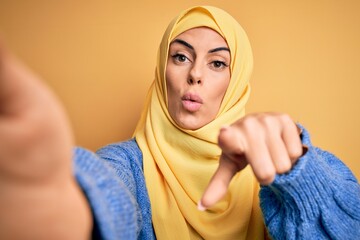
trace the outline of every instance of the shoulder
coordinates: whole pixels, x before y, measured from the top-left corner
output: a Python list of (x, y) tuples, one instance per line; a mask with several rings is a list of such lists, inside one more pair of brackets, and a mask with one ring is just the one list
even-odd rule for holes
[(110, 163), (121, 163), (126, 165), (130, 164), (134, 164), (138, 167), (142, 168), (142, 153), (135, 139), (133, 138), (126, 141), (114, 143), (108, 145), (103, 147), (96, 151), (96, 154), (100, 157), (106, 160), (110, 161)]
[(96, 154), (107, 162), (115, 171), (119, 179), (121, 179), (136, 200), (140, 207), (140, 211), (138, 219), (141, 219), (142, 223), (138, 222), (142, 227), (139, 237), (141, 239), (153, 239), (154, 235), (152, 227), (150, 202), (147, 191), (145, 179), (143, 171), (143, 158), (142, 153), (135, 139), (131, 139), (126, 141), (110, 144), (98, 150)]
[(117, 158), (120, 156), (133, 157), (142, 157), (142, 154), (140, 149), (135, 139), (136, 138), (133, 138), (128, 140), (107, 145), (97, 150), (96, 153), (97, 154), (103, 158)]

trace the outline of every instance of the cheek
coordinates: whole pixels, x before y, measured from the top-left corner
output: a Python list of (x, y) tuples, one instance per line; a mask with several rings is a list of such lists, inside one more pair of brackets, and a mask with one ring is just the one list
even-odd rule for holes
[(172, 95), (170, 94), (172, 90), (171, 89), (173, 88), (172, 81), (173, 83), (172, 79), (173, 80), (171, 72), (167, 70), (166, 73), (165, 78), (166, 76), (166, 88), (168, 100), (169, 98)]
[(171, 64), (167, 64), (166, 70), (165, 74), (166, 80), (167, 91), (169, 92), (169, 88), (172, 88), (173, 87), (174, 79), (175, 81), (174, 77), (175, 73), (174, 75), (174, 69)]
[(174, 99), (177, 87), (176, 86), (176, 80), (175, 76), (176, 76), (172, 70), (171, 66), (169, 67), (168, 65), (166, 72), (166, 86), (168, 106), (169, 110), (171, 109), (174, 103)]
[(171, 94), (178, 94), (180, 90), (183, 86), (186, 81), (186, 73), (184, 69), (185, 68), (180, 68), (175, 66), (172, 64), (168, 64), (165, 75), (166, 77), (166, 88), (168, 95), (168, 99)]
[(218, 84), (212, 88), (215, 90), (214, 95), (216, 96), (216, 100), (218, 103), (218, 105), (220, 105), (222, 101), (228, 87), (230, 81), (230, 77), (231, 76), (227, 75), (217, 81)]

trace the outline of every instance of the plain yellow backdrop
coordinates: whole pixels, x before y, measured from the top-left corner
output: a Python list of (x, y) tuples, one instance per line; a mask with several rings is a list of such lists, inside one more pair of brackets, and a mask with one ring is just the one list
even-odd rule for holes
[(65, 105), (72, 123), (78, 145), (94, 150), (106, 144), (130, 138), (140, 114), (147, 90), (153, 79), (157, 48), (163, 32), (170, 20), (182, 10), (194, 5), (213, 5), (224, 9), (236, 18), (248, 33), (254, 52), (255, 66), (252, 81), (252, 93), (247, 112), (275, 111), (288, 113), (297, 121), (304, 125), (311, 133), (313, 144), (330, 151), (341, 158), (354, 172), (359, 179), (360, 173), (360, 128), (359, 124), (360, 110), (360, 0), (321, 0), (311, 1), (273, 0), (171, 1), (167, 0), (137, 1), (94, 1), (0, 0), (0, 36), (19, 57), (45, 80), (57, 94)]

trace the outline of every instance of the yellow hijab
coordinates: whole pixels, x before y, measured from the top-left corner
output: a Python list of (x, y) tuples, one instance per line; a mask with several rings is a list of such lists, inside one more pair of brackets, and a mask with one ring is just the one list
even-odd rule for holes
[[(184, 11), (170, 23), (164, 35), (158, 52), (157, 65), (155, 79), (149, 91), (143, 112), (135, 132), (137, 142), (143, 154), (144, 164), (144, 172), (152, 209), (153, 223), (157, 239), (263, 239), (264, 235), (263, 223), (258, 204), (258, 185), (249, 167), (238, 173), (232, 181), (227, 195), (213, 207), (204, 212), (197, 211), (197, 204), (211, 177), (217, 168), (221, 151), (217, 144), (217, 136), (221, 126), (231, 124), (245, 114), (244, 108), (250, 94), (249, 80), (252, 69), (252, 56), (251, 47), (246, 34), (238, 23), (229, 14), (215, 7), (194, 7)], [(189, 29), (202, 26), (208, 27), (216, 31), (227, 41), (231, 54), (231, 79), (216, 119), (198, 130), (181, 129), (172, 119), (167, 108), (167, 97), (165, 71), (168, 55), (169, 44), (176, 36)]]

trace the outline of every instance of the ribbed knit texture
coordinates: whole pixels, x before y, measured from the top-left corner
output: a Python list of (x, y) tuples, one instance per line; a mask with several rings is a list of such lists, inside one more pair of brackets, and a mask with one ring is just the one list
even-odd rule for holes
[[(360, 187), (355, 177), (347, 167), (332, 154), (311, 146), (309, 135), (304, 128), (302, 135), (303, 144), (309, 147), (308, 152), (301, 158), (289, 173), (277, 176), (273, 184), (262, 188), (259, 195), (265, 223), (273, 239), (360, 239)], [(95, 154), (80, 148), (75, 149), (74, 162), (75, 176), (87, 197), (92, 208), (95, 222), (102, 238), (107, 240), (116, 239), (155, 239), (151, 221), (151, 211), (142, 168), (142, 154), (134, 139), (128, 141), (109, 145), (101, 149)]]
[(302, 157), (298, 161), (289, 174), (278, 175), (271, 186), (262, 187), (260, 194), (260, 202), (264, 217), (265, 223), (271, 236), (275, 239), (339, 239), (343, 240), (348, 239), (360, 239), (360, 187), (355, 177), (345, 165), (333, 155), (312, 146), (310, 140), (308, 132), (303, 128), (302, 138), (303, 143), (309, 147), (308, 152)]
[(134, 140), (117, 144), (113, 144), (99, 150), (96, 155), (87, 150), (80, 148), (75, 148), (74, 163), (74, 167), (75, 175), (79, 184), (87, 197), (92, 209), (96, 225), (100, 232), (101, 239), (112, 240), (116, 240), (123, 239), (127, 240), (134, 239), (155, 239), (151, 221), (151, 210), (142, 169), (142, 154)]
[(109, 145), (97, 151), (97, 154), (108, 162), (115, 170), (118, 176), (127, 187), (140, 206), (140, 210), (138, 218), (138, 225), (141, 227), (138, 239), (149, 240), (155, 238), (152, 225), (151, 214), (150, 200), (147, 192), (143, 170), (142, 154), (137, 144), (134, 139), (128, 141), (116, 144)]

